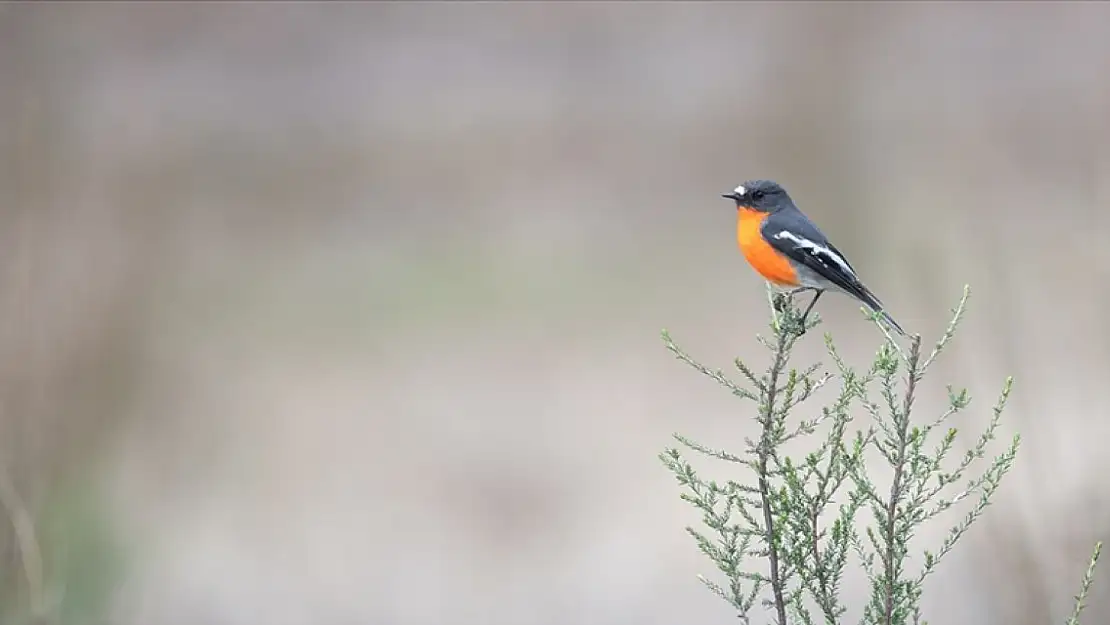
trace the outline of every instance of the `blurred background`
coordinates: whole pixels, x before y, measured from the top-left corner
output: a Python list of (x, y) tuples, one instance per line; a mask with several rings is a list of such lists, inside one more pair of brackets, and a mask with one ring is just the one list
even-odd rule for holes
[[(1110, 420), (1104, 406), (1110, 347), (1105, 324), (1110, 282), (1110, 5), (1095, 3), (379, 3), (7, 3), (0, 6), (0, 353), (0, 606), (9, 622), (37, 608), (66, 623), (140, 625), (214, 624), (659, 624), (729, 622), (734, 614), (694, 577), (712, 570), (682, 528), (698, 521), (657, 457), (675, 430), (720, 447), (738, 447), (752, 429), (745, 406), (665, 352), (660, 329), (709, 366), (726, 367), (735, 355), (765, 365), (755, 334), (768, 331), (765, 289), (734, 249), (734, 208), (719, 196), (747, 178), (774, 178), (822, 226), (905, 327), (935, 341), (966, 283), (973, 287), (967, 322), (920, 392), (921, 420), (943, 408), (946, 383), (968, 386), (975, 400), (957, 425), (974, 437), (1007, 374), (1017, 383), (994, 453), (1017, 431), (1025, 443), (995, 503), (926, 586), (926, 616), (936, 624), (1046, 623), (1066, 617), (1094, 540), (1110, 538)], [(818, 310), (849, 362), (866, 366), (881, 338), (846, 297), (825, 298)], [(1110, 618), (1110, 568), (1103, 567), (1085, 623)], [(816, 333), (796, 353), (800, 365), (823, 357)], [(926, 527), (922, 547), (939, 545), (949, 523)], [(700, 463), (706, 475), (723, 478), (728, 467)], [(20, 557), (37, 540), (42, 562)], [(852, 581), (845, 593), (862, 601), (865, 588)]]

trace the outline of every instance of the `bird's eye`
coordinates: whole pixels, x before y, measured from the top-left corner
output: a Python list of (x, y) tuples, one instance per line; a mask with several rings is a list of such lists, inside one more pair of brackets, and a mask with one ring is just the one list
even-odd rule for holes
[(756, 190), (751, 192), (751, 198), (757, 201), (762, 199), (765, 195), (764, 191), (760, 190)]

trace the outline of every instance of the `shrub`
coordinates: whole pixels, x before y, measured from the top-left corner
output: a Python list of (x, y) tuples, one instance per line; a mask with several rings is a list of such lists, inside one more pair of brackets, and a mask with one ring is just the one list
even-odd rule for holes
[[(769, 363), (760, 374), (739, 358), (733, 362), (744, 384), (696, 361), (662, 332), (666, 347), (678, 358), (747, 402), (760, 435), (736, 451), (718, 449), (675, 434), (679, 447), (668, 448), (659, 456), (683, 489), (681, 497), (701, 511), (704, 529), (686, 528), (700, 550), (716, 565), (720, 575), (700, 579), (711, 591), (729, 603), (746, 624), (757, 607), (770, 610), (778, 624), (843, 623), (851, 607), (864, 625), (922, 624), (921, 600), (924, 582), (985, 510), (1016, 459), (1021, 437), (1015, 435), (996, 456), (986, 458), (1012, 388), (1012, 378), (1004, 381), (986, 428), (963, 455), (952, 452), (959, 432), (949, 425), (950, 418), (970, 406), (968, 390), (948, 388), (947, 408), (939, 415), (922, 419), (913, 414), (918, 385), (953, 337), (965, 311), (970, 290), (966, 288), (945, 332), (927, 354), (922, 353), (920, 336), (911, 336), (907, 350), (898, 344), (874, 314), (872, 319), (887, 337), (865, 372), (852, 368), (840, 357), (830, 336), (825, 334), (825, 346), (836, 373), (822, 372), (820, 363), (799, 369), (789, 366), (793, 346), (821, 322), (815, 314), (804, 320), (788, 297), (771, 296), (771, 338), (756, 337), (769, 353)], [(955, 509), (964, 510), (938, 545), (918, 553), (909, 546), (920, 527)], [(749, 477), (720, 480), (703, 478), (685, 457), (690, 452), (724, 461)], [(870, 590), (863, 606), (847, 606), (841, 588), (847, 567), (861, 567)], [(1097, 544), (1068, 624), (1078, 624), (1101, 547)], [(817, 392), (836, 380), (839, 388), (831, 402), (817, 411), (809, 409)], [(801, 455), (788, 455), (786, 444), (807, 446)], [(799, 419), (794, 414), (803, 411), (819, 416)]]

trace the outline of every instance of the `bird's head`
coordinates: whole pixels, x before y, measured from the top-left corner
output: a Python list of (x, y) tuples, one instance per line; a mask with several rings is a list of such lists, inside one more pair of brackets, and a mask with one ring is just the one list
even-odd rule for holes
[(765, 213), (772, 213), (791, 205), (791, 200), (785, 190), (778, 183), (768, 180), (752, 180), (744, 182), (735, 188), (731, 193), (723, 194), (723, 197), (734, 200), (738, 209), (742, 208)]

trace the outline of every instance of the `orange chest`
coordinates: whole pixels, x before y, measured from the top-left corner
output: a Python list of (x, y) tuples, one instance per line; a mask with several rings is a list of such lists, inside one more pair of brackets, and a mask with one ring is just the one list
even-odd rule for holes
[(797, 285), (797, 274), (788, 259), (773, 248), (765, 241), (759, 230), (768, 214), (742, 208), (738, 210), (737, 227), (737, 241), (740, 249), (751, 266), (767, 280), (780, 285), (793, 286)]
[(767, 215), (760, 212), (741, 208), (742, 209), (738, 209), (737, 230), (737, 237), (738, 243), (742, 251), (747, 254), (749, 249), (759, 245), (765, 245), (760, 230), (763, 222)]

